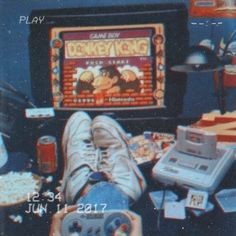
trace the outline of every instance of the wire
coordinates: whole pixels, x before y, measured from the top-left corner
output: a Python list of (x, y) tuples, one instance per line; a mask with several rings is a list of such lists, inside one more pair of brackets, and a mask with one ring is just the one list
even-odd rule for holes
[(165, 188), (163, 191), (162, 199), (160, 207), (157, 218), (157, 230), (160, 231), (161, 219), (161, 215), (165, 200), (166, 190)]
[(223, 55), (224, 57), (227, 52), (227, 50), (234, 37), (235, 35), (236, 37), (236, 30), (234, 30), (231, 35), (226, 44), (224, 49), (222, 57)]
[(4, 91), (2, 92), (6, 94), (7, 94), (7, 93), (11, 95), (16, 97), (16, 99), (18, 98), (22, 99), (25, 103), (26, 104), (30, 106), (31, 107), (36, 108), (36, 107), (26, 95), (16, 89), (9, 83), (0, 79), (0, 90)]

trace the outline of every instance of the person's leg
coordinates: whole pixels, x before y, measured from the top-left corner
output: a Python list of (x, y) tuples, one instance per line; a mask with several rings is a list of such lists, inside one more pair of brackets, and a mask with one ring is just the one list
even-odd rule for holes
[(127, 141), (127, 136), (125, 132), (121, 126), (113, 119), (107, 116), (97, 116), (93, 121), (91, 126), (93, 137), (94, 143), (96, 147), (100, 149), (100, 158), (98, 168), (98, 170), (105, 173), (109, 181), (112, 183), (131, 199), (130, 203), (137, 201), (146, 187), (146, 183), (144, 178), (129, 152)]
[(96, 151), (92, 141), (91, 127), (91, 118), (86, 113), (82, 112), (75, 112), (69, 119), (65, 127), (62, 140), (62, 146), (64, 158), (64, 170), (61, 189), (61, 193), (63, 194), (65, 202), (69, 204), (74, 202), (74, 196), (83, 189), (87, 183), (89, 177), (93, 171), (97, 171), (98, 157), (98, 152)]
[[(63, 150), (65, 161), (65, 168), (63, 178), (61, 191), (65, 197), (65, 202), (69, 204), (79, 202), (84, 193), (87, 197), (81, 199), (87, 199), (86, 202), (90, 201), (100, 203), (105, 199), (110, 199), (111, 202), (116, 202), (120, 195), (121, 202), (126, 202), (123, 195), (126, 195), (125, 199), (129, 199), (130, 204), (137, 200), (145, 189), (146, 183), (141, 173), (129, 153), (125, 132), (114, 119), (104, 116), (97, 116), (92, 123), (90, 118), (85, 112), (77, 112), (71, 116), (66, 125), (63, 136), (62, 143)], [(110, 208), (114, 209), (123, 204), (114, 205), (110, 203)], [(90, 181), (95, 175), (100, 176), (99, 179)], [(100, 185), (97, 183), (106, 181), (110, 183)], [(97, 149), (94, 148), (93, 141), (96, 145)], [(91, 132), (91, 126), (92, 128), (92, 135)], [(91, 194), (95, 192), (97, 194)]]
[(76, 203), (81, 208), (85, 208), (82, 210), (89, 212), (91, 207), (92, 210), (98, 211), (115, 210), (119, 210), (128, 209), (129, 207), (129, 197), (125, 194), (118, 188), (113, 183), (105, 182), (99, 182), (91, 187), (87, 193), (85, 195), (78, 199)]

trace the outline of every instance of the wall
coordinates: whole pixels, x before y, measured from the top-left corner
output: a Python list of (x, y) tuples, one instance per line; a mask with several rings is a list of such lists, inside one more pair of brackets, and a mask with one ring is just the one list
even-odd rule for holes
[[(19, 24), (19, 18), (21, 15), (28, 16), (33, 9), (62, 8), (92, 6), (119, 5), (143, 3), (176, 2), (182, 2), (188, 4), (187, 0), (158, 1), (156, 0), (119, 0), (115, 1), (109, 0), (85, 0), (81, 1), (71, 0), (64, 1), (58, 0), (7, 0), (9, 1), (0, 0), (0, 19), (1, 23), (0, 28), (1, 31), (0, 42), (1, 51), (0, 49), (1, 62), (0, 71), (0, 78), (5, 80), (12, 84), (19, 90), (31, 97), (30, 73), (29, 69), (28, 42), (29, 26), (25, 24)], [(185, 98), (183, 116), (194, 116), (199, 115), (203, 112), (209, 111), (217, 107), (216, 99), (213, 95), (213, 83), (211, 74), (200, 75), (190, 75), (188, 80), (187, 91)], [(211, 37), (215, 43), (219, 43), (220, 36), (228, 37), (233, 28), (236, 28), (236, 22), (231, 20), (222, 19), (223, 24), (215, 27), (195, 25), (191, 23), (205, 21), (208, 19), (190, 19), (189, 22), (190, 37), (190, 44), (196, 44), (202, 39)], [(229, 110), (236, 109), (236, 91), (230, 91), (227, 100)]]
[[(214, 95), (213, 73), (199, 73), (201, 74), (188, 75), (188, 81), (187, 92), (185, 96), (184, 114), (188, 116), (192, 116), (200, 114), (204, 112), (208, 112), (214, 109), (218, 109), (217, 99)], [(190, 45), (194, 45), (198, 44), (201, 40), (206, 39), (211, 39), (215, 47), (216, 52), (222, 37), (227, 41), (231, 35), (232, 31), (236, 29), (236, 19), (227, 19), (217, 18), (213, 19), (205, 18), (193, 18), (189, 17)], [(236, 89), (228, 89), (226, 98), (227, 110), (231, 111), (236, 109)]]

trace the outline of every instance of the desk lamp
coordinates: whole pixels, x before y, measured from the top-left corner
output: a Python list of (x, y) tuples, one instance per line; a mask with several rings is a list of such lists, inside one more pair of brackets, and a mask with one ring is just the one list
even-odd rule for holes
[(226, 44), (224, 48), (223, 52), (221, 56), (216, 55), (216, 53), (207, 47), (198, 45), (199, 46), (192, 46), (189, 50), (182, 65), (176, 65), (170, 68), (173, 71), (186, 73), (190, 73), (194, 72), (196, 73), (205, 72), (218, 72), (218, 86), (217, 91), (218, 103), (221, 114), (225, 114), (225, 93), (223, 77), (224, 65), (229, 64), (232, 62), (232, 55), (227, 55), (227, 50), (234, 37), (236, 34), (236, 30), (234, 30)]

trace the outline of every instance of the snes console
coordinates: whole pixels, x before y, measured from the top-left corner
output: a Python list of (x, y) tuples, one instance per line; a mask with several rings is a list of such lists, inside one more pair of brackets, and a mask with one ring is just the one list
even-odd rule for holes
[(222, 145), (217, 145), (217, 138), (215, 133), (203, 131), (198, 129), (188, 127), (178, 126), (177, 131), (177, 143), (174, 145), (165, 153), (154, 167), (152, 171), (153, 177), (164, 184), (177, 185), (187, 188), (193, 188), (206, 191), (210, 193), (213, 193), (234, 161), (234, 150)]
[(217, 147), (216, 149), (217, 143), (217, 138), (215, 133), (209, 132), (205, 132), (198, 129), (191, 128), (182, 126), (179, 126), (177, 130), (177, 142), (176, 149), (180, 152), (205, 158), (212, 158), (212, 159), (216, 158), (217, 154)]
[(123, 212), (125, 211), (115, 211), (93, 212), (86, 213), (84, 212), (79, 212), (75, 211), (67, 214), (64, 218), (62, 222), (61, 229), (62, 236), (101, 236), (124, 235), (130, 235), (131, 229), (131, 221), (128, 215)]

